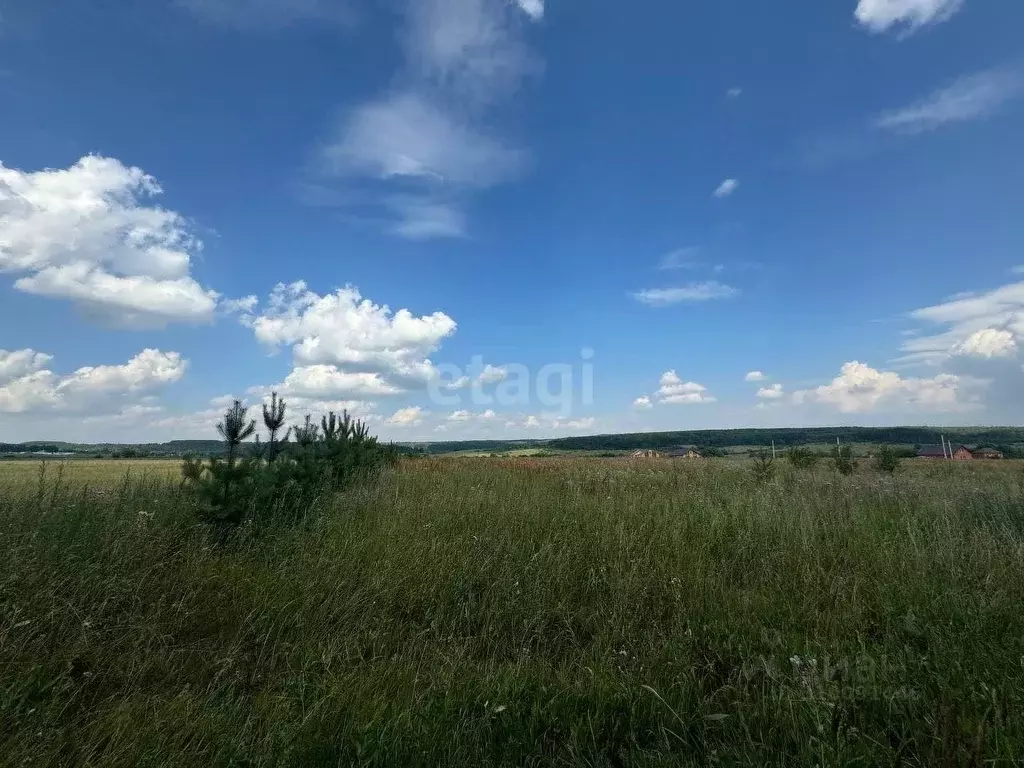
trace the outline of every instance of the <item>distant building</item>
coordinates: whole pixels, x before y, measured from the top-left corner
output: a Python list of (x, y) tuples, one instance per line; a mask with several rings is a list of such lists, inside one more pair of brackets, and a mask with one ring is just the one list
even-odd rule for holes
[(663, 455), (653, 450), (636, 450), (630, 454), (630, 458), (658, 458)]
[(917, 458), (936, 458), (938, 459), (949, 458), (949, 452), (952, 451), (952, 459), (961, 461), (972, 460), (974, 456), (969, 449), (962, 445), (956, 446), (950, 445), (944, 450), (942, 444), (934, 444), (930, 445), (923, 445), (918, 449)]
[(997, 450), (989, 448), (979, 448), (972, 452), (974, 459), (985, 459), (996, 460), (1003, 459), (1004, 457), (1003, 453)]
[(694, 459), (702, 459), (703, 457), (695, 447), (688, 446), (687, 446), (670, 449), (665, 453), (666, 456), (671, 458)]

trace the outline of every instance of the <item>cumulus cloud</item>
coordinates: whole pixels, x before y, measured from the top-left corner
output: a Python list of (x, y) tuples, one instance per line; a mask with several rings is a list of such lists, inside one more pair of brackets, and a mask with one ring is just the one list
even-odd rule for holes
[(656, 394), (659, 402), (665, 404), (693, 404), (712, 403), (717, 400), (709, 394), (704, 386), (695, 382), (687, 382), (682, 380), (674, 370), (669, 370), (662, 374), (659, 381), (660, 386)]
[(766, 377), (764, 373), (760, 371), (755, 370), (747, 373), (744, 378), (746, 382), (759, 382), (764, 381)]
[(776, 400), (784, 397), (784, 393), (782, 385), (778, 383), (765, 387), (759, 388), (756, 394), (756, 397), (763, 400)]
[(505, 182), (521, 172), (529, 155), (493, 130), (493, 114), (525, 77), (540, 70), (540, 65), (523, 41), (521, 18), (540, 20), (545, 9), (542, 0), (520, 0), (513, 4), (500, 0), (409, 0), (407, 26), (401, 39), (406, 64), (393, 89), (346, 113), (330, 141), (323, 147), (324, 170), (350, 183), (365, 186), (361, 204), (380, 207), (391, 222), (387, 227), (395, 234), (412, 239), (462, 236), (466, 231), (465, 200), (471, 193)]
[(119, 160), (89, 155), (68, 168), (26, 172), (0, 164), (0, 272), (18, 276), (13, 285), (19, 290), (51, 298), (69, 300), (89, 315), (110, 324), (161, 327), (169, 323), (203, 323), (212, 320), (219, 296), (216, 292), (202, 287), (190, 274), (192, 257), (202, 247), (180, 214), (146, 203), (163, 192), (157, 181), (139, 168), (125, 166)]
[(632, 294), (635, 300), (652, 307), (661, 307), (684, 302), (699, 302), (736, 297), (740, 290), (716, 281), (703, 281), (690, 283), (679, 287), (641, 290)]
[(651, 399), (649, 396), (640, 396), (634, 400), (633, 407), (639, 410), (645, 410), (650, 409), (653, 407)]
[(507, 420), (504, 425), (507, 430), (528, 430), (532, 432), (540, 432), (555, 435), (569, 431), (580, 431), (592, 429), (598, 422), (595, 417), (582, 417), (574, 418), (547, 413), (539, 414), (523, 414)]
[(503, 367), (499, 367), (487, 364), (476, 379), (481, 385), (500, 382), (508, 378), (508, 370)]
[(1017, 343), (1013, 333), (1009, 331), (990, 328), (974, 332), (963, 341), (955, 345), (952, 349), (952, 354), (971, 357), (990, 358), (1016, 356), (1018, 349)]
[(301, 282), (275, 286), (265, 311), (244, 316), (243, 321), (252, 328), (257, 340), (273, 349), (291, 346), (294, 368), (278, 389), (284, 394), (324, 400), (353, 397), (375, 397), (399, 394), (415, 388), (422, 388), (439, 374), (429, 357), (456, 328), (456, 322), (442, 312), (417, 317), (405, 308), (396, 311), (363, 298), (356, 288), (348, 286), (326, 295), (318, 295)]
[(1024, 79), (1016, 72), (1005, 70), (991, 70), (962, 77), (943, 87), (921, 100), (908, 106), (880, 114), (875, 121), (876, 126), (884, 129), (913, 134), (936, 129), (948, 123), (962, 122), (981, 119), (991, 116), (1005, 103), (1021, 95), (1024, 90)]
[(735, 179), (727, 178), (716, 188), (713, 194), (715, 197), (720, 199), (725, 198), (733, 194), (739, 186), (739, 182)]
[(884, 409), (911, 410), (925, 412), (960, 411), (980, 406), (976, 395), (971, 390), (980, 383), (951, 374), (942, 373), (930, 378), (905, 378), (894, 372), (877, 370), (857, 361), (844, 363), (839, 375), (828, 384), (812, 389), (795, 392), (793, 398), (796, 404), (815, 403), (829, 406), (843, 413), (864, 413)]
[(907, 31), (911, 31), (919, 27), (944, 21), (953, 16), (963, 6), (963, 0), (859, 0), (854, 13), (858, 23), (872, 32), (884, 32), (895, 26), (901, 26)]
[(0, 349), (0, 384), (16, 379), (41, 370), (53, 359), (51, 355), (28, 349), (9, 351)]
[(899, 362), (921, 362), (940, 365), (953, 355), (983, 357), (1002, 357), (1016, 354), (1018, 342), (1024, 334), (1024, 281), (1002, 286), (988, 291), (963, 293), (943, 303), (912, 311), (909, 316), (916, 321), (943, 327), (938, 333), (921, 330), (905, 339), (901, 347), (903, 354)]
[(538, 21), (543, 17), (545, 10), (544, 0), (516, 0), (517, 6), (534, 21)]
[(145, 349), (125, 364), (82, 367), (67, 375), (60, 375), (45, 367), (53, 358), (32, 350), (0, 351), (0, 413), (75, 412), (87, 409), (104, 411), (121, 409), (125, 397), (140, 396), (178, 381), (184, 376), (188, 363), (179, 353)]
[(422, 408), (417, 406), (398, 409), (393, 415), (386, 419), (386, 423), (395, 426), (407, 427), (420, 425), (423, 420), (424, 412)]

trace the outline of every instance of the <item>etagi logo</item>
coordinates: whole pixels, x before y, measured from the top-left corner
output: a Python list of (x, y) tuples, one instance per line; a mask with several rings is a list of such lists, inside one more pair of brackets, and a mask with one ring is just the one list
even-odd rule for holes
[(428, 394), (431, 402), (443, 407), (457, 406), (467, 402), (473, 406), (509, 409), (530, 410), (539, 406), (546, 411), (563, 418), (571, 417), (576, 406), (591, 406), (594, 401), (594, 350), (584, 347), (577, 362), (547, 363), (535, 369), (520, 363), (509, 363), (501, 366), (485, 365), (481, 356), (474, 356), (466, 369), (450, 363), (437, 365), (438, 376), (432, 377), (428, 383)]

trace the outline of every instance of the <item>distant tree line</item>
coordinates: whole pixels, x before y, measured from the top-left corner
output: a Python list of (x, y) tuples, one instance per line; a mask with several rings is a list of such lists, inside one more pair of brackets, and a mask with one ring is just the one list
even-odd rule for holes
[(21, 453), (35, 453), (39, 452), (48, 453), (56, 453), (61, 451), (60, 446), (53, 444), (43, 444), (39, 443), (21, 444), (0, 443), (0, 453), (18, 454)]
[(1020, 453), (1020, 448), (1005, 449), (1016, 444), (1024, 444), (1024, 428), (1013, 427), (974, 429), (970, 428), (944, 429), (925, 427), (829, 427), (821, 428), (704, 430), (692, 431), (603, 435), (563, 438), (547, 441), (546, 447), (558, 450), (635, 450), (644, 449), (659, 450), (684, 445), (702, 446), (703, 450), (743, 446), (769, 445), (773, 441), (778, 449), (811, 444), (834, 445), (837, 438), (843, 443), (867, 443), (897, 445), (939, 444), (941, 434), (954, 443), (996, 445), (1008, 455)]

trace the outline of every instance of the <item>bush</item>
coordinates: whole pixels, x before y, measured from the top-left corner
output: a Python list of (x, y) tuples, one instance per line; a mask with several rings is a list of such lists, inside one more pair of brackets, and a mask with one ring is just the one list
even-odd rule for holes
[(875, 458), (874, 463), (875, 469), (881, 472), (894, 473), (899, 468), (900, 462), (900, 458), (896, 451), (890, 446), (884, 444), (879, 450)]
[(815, 466), (820, 457), (817, 453), (806, 447), (795, 447), (786, 452), (786, 456), (793, 467), (800, 469), (810, 469)]
[(832, 455), (831, 459), (834, 469), (842, 475), (851, 475), (855, 471), (856, 463), (853, 457), (852, 449), (849, 445), (837, 446), (832, 449)]
[(756, 481), (761, 484), (765, 484), (773, 479), (775, 472), (775, 461), (771, 453), (764, 449), (753, 453), (753, 471)]
[[(249, 455), (239, 458), (241, 443), (256, 432), (255, 421), (247, 418), (247, 408), (236, 400), (217, 427), (226, 444), (226, 458), (212, 458), (205, 462), (192, 457), (186, 458), (182, 466), (183, 485), (192, 491), (197, 502), (201, 519), (213, 525), (221, 540), (245, 521), (257, 524), (297, 522), (319, 495), (341, 489), (365, 471), (393, 463), (398, 453), (390, 446), (380, 445), (361, 420), (353, 420), (346, 410), (340, 417), (332, 411), (317, 426), (307, 414), (304, 424), (293, 427), (278, 441), (277, 436), (283, 425), (287, 405), (274, 394), (271, 406), (263, 409), (264, 422), (270, 437), (267, 444), (257, 443)], [(290, 433), (295, 435), (295, 443), (286, 442)]]

